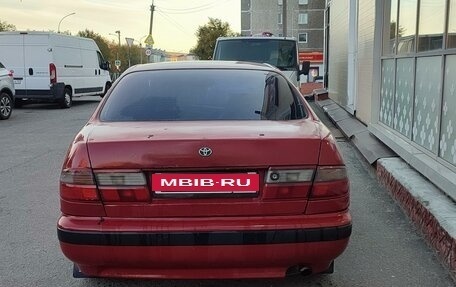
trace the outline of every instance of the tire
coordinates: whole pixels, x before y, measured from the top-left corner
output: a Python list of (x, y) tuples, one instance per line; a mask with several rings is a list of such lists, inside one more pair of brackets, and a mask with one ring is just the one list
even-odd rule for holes
[(66, 109), (66, 108), (70, 108), (72, 105), (72, 92), (70, 88), (65, 88), (64, 92), (64, 96), (59, 102), (60, 107)]
[(11, 116), (13, 108), (13, 102), (12, 98), (8, 93), (4, 92), (3, 91), (0, 95), (0, 120), (5, 120), (9, 118)]
[(106, 94), (112, 85), (111, 82), (107, 82), (105, 86), (105, 90), (103, 94), (100, 95), (101, 98), (103, 98)]
[(334, 272), (334, 261), (332, 261), (329, 267), (327, 267), (329, 268), (320, 274), (333, 274)]
[(14, 102), (14, 107), (17, 108), (22, 108), (26, 101), (25, 100), (16, 98)]

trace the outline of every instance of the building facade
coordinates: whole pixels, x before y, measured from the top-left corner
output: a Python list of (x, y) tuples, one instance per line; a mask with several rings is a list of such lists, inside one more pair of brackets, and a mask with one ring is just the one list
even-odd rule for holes
[(327, 68), (326, 84), (330, 97), (368, 126), (369, 131), (430, 180), (452, 198), (456, 199), (456, 0), (327, 0), (325, 24), (326, 34), (325, 64)]
[[(276, 36), (293, 37), (298, 40), (298, 44), (300, 56), (300, 60), (310, 60), (318, 73), (323, 74), (324, 23), (325, 0), (286, 0), (286, 18), (283, 14), (284, 0), (241, 0), (241, 35), (246, 36), (256, 35), (265, 32), (271, 32)], [(285, 36), (283, 32), (283, 22), (286, 21), (287, 32)]]

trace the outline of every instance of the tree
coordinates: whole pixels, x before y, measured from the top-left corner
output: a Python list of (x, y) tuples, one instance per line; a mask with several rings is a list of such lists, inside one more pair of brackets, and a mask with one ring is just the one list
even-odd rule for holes
[(2, 21), (0, 19), (0, 32), (5, 31), (15, 31), (16, 29), (15, 25), (7, 23), (8, 22)]
[(237, 35), (231, 30), (229, 23), (223, 22), (219, 19), (209, 18), (209, 22), (203, 26), (200, 26), (195, 34), (197, 37), (197, 43), (195, 47), (190, 50), (190, 52), (196, 55), (199, 59), (204, 60), (208, 60), (212, 59), (213, 52), (215, 47), (215, 44), (218, 37), (224, 37), (233, 36)]
[(76, 34), (80, 37), (90, 38), (94, 40), (98, 46), (105, 59), (111, 61), (111, 50), (109, 46), (109, 42), (99, 34), (91, 30), (86, 29), (86, 30), (77, 32), (79, 33)]

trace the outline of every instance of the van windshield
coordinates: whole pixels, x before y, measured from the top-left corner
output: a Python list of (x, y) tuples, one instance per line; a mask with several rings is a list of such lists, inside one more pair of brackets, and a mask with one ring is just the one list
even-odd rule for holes
[(218, 41), (215, 53), (214, 60), (245, 61), (263, 63), (267, 63), (277, 67), (281, 70), (296, 70), (298, 66), (296, 44), (295, 40), (277, 39), (257, 39), (247, 38), (245, 39), (234, 39), (220, 40)]

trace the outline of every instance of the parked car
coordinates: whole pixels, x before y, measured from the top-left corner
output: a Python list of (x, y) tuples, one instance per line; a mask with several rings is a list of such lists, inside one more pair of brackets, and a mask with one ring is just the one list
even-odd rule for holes
[(296, 273), (329, 273), (333, 271), (333, 262), (346, 248), (351, 232), (351, 219), (349, 211), (349, 183), (344, 163), (329, 130), (320, 122), (299, 92), (281, 71), (269, 65), (249, 63), (203, 61), (147, 64), (129, 68), (114, 84), (88, 122), (76, 136), (65, 157), (60, 180), (61, 215), (57, 228), (61, 249), (66, 257), (75, 263), (74, 276), (153, 278), (245, 278), (278, 277)]
[(6, 69), (4, 65), (0, 61), (0, 120), (4, 120), (10, 118), (13, 109), (14, 103), (14, 99), (15, 91), (12, 72)]
[(83, 96), (102, 96), (111, 87), (111, 81), (109, 73), (109, 63), (104, 61), (103, 57), (96, 43), (91, 39), (48, 32), (24, 32), (14, 31), (12, 32), (0, 32), (0, 54), (5, 65), (14, 71), (16, 87), (16, 105), (21, 106), (25, 100), (56, 102), (63, 108), (71, 107), (73, 98)]

